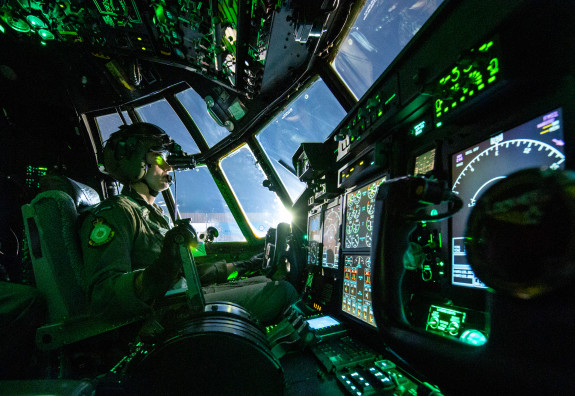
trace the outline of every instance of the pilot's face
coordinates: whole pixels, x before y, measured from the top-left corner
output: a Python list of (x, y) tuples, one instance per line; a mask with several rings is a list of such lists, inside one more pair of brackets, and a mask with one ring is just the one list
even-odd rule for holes
[(157, 152), (150, 152), (146, 154), (146, 158), (148, 165), (148, 172), (146, 173), (145, 180), (151, 188), (157, 191), (165, 191), (169, 186), (169, 180), (168, 173), (174, 169), (166, 161), (165, 156)]

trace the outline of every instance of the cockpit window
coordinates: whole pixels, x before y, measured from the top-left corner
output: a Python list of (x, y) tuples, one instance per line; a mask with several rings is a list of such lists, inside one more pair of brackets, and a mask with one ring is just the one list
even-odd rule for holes
[(192, 170), (177, 172), (175, 180), (176, 180), (177, 190), (172, 185), (172, 192), (174, 193), (180, 214), (182, 218), (190, 218), (194, 228), (199, 232), (205, 231), (210, 226), (215, 227), (218, 231), (219, 235), (215, 242), (239, 242), (246, 241), (230, 210), (219, 190), (207, 167), (199, 167)]
[[(110, 135), (114, 132), (118, 130), (123, 123), (122, 119), (118, 113), (112, 113), (106, 115), (100, 116), (95, 118), (103, 143), (106, 142)], [(131, 121), (127, 112), (122, 112), (124, 119), (129, 126)]]
[(291, 216), (275, 193), (263, 186), (263, 182), (266, 178), (265, 174), (257, 162), (252, 152), (248, 146), (244, 144), (237, 149), (221, 159), (220, 165), (231, 187), (243, 210), (253, 231), (256, 236), (261, 237), (265, 236), (267, 231), (271, 227), (276, 227), (279, 222), (291, 222)]
[(206, 141), (209, 147), (211, 147), (230, 134), (227, 129), (217, 124), (208, 113), (205, 101), (191, 88), (190, 88), (175, 95), (176, 97), (185, 107)]
[(344, 110), (322, 80), (319, 78), (297, 97), (283, 112), (278, 115), (257, 135), (257, 139), (270, 159), (273, 166), (289, 193), (292, 200), (296, 200), (305, 188), (305, 183), (300, 182), (294, 173), (292, 162), (292, 157), (302, 142), (323, 142), (346, 114)]
[(135, 108), (135, 110), (138, 114), (143, 122), (148, 122), (158, 126), (164, 130), (167, 134), (179, 144), (186, 153), (192, 154), (199, 153), (200, 151), (197, 145), (180, 119), (169, 103), (164, 99), (159, 100), (143, 106)]
[(408, 1), (386, 0), (367, 0), (348, 35), (342, 43), (332, 66), (356, 97), (360, 98), (392, 62), (439, 6), (443, 0), (412, 0)]

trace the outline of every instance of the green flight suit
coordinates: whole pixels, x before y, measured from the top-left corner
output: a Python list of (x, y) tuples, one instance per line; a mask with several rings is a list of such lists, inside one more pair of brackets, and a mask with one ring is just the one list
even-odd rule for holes
[[(164, 236), (170, 227), (168, 219), (157, 205), (150, 205), (136, 192), (125, 187), (120, 195), (109, 198), (93, 208), (83, 221), (80, 230), (80, 236), (85, 270), (86, 288), (92, 311), (114, 318), (131, 317), (151, 312), (151, 306), (138, 298), (134, 288), (134, 277), (136, 272), (144, 269), (157, 260), (161, 250)], [(221, 301), (229, 301), (243, 306), (262, 322), (272, 321), (292, 303), (298, 298), (297, 293), (291, 284), (284, 281), (272, 282), (264, 276), (231, 285), (213, 286), (204, 289), (206, 302)]]

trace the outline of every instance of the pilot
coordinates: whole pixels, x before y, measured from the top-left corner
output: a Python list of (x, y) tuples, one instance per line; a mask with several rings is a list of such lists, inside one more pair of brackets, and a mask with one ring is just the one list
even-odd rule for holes
[[(92, 209), (83, 220), (79, 230), (84, 263), (87, 290), (93, 312), (116, 318), (130, 317), (150, 313), (155, 302), (160, 299), (181, 277), (182, 271), (178, 245), (174, 242), (183, 235), (188, 242), (195, 238), (195, 234), (191, 226), (182, 224), (172, 228), (169, 219), (154, 201), (159, 192), (166, 190), (170, 184), (172, 167), (165, 161), (170, 138), (157, 126), (146, 123), (138, 123), (125, 126), (111, 135), (104, 149), (104, 162), (106, 171), (124, 185), (121, 194), (108, 198)], [(297, 293), (291, 284), (283, 280), (273, 281), (264, 277), (259, 277), (245, 285), (226, 285), (204, 288), (206, 302), (227, 301), (241, 305), (262, 323), (272, 322), (292, 303), (297, 300)], [(228, 271), (234, 267), (227, 264)]]

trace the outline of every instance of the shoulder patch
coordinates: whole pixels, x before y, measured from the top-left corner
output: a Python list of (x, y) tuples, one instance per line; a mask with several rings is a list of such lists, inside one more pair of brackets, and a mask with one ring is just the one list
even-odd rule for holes
[(104, 245), (108, 243), (113, 239), (115, 235), (115, 231), (107, 224), (105, 222), (103, 218), (99, 217), (92, 222), (93, 226), (88, 243), (91, 247), (96, 247)]

